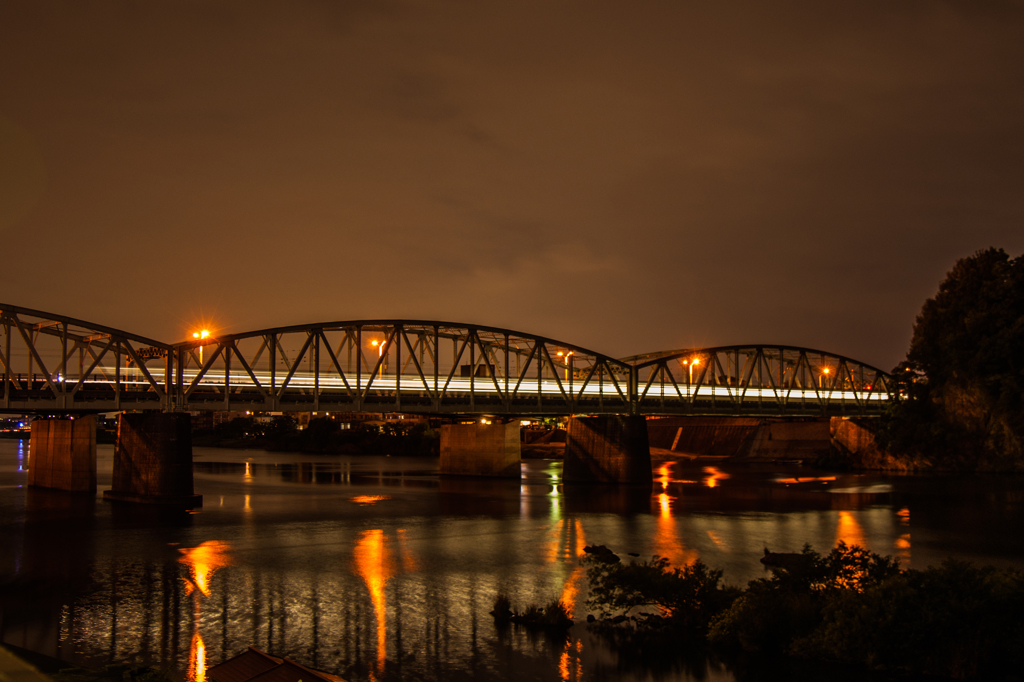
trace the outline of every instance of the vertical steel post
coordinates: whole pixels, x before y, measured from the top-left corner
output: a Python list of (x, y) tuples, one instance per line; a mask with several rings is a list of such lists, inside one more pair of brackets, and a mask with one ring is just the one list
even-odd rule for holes
[(29, 346), (27, 356), (28, 363), (27, 368), (27, 373), (29, 380), (29, 390), (33, 389), (33, 379), (34, 357), (32, 351), (32, 347), (34, 347), (35, 337), (35, 333), (30, 330), (27, 335)]
[(357, 393), (356, 412), (363, 412), (363, 397), (362, 380), (361, 382), (363, 360), (362, 353), (363, 353), (362, 342), (362, 327), (358, 325), (356, 333), (356, 381)]
[(403, 333), (402, 325), (396, 324), (393, 334), (397, 342), (396, 353), (396, 377), (395, 404), (396, 412), (401, 412), (401, 402), (400, 398), (401, 392), (401, 378), (402, 370), (401, 353), (402, 349)]
[(764, 385), (762, 373), (763, 349), (758, 347), (755, 352), (757, 372), (758, 396), (758, 409), (763, 412), (763, 395)]
[(439, 326), (434, 324), (434, 338), (433, 361), (434, 369), (433, 386), (434, 408), (435, 412), (440, 412), (440, 397), (438, 389), (439, 373), (439, 358), (440, 354), (439, 345)]
[(116, 343), (115, 352), (115, 410), (120, 411), (121, 409), (121, 341), (119, 338)]
[(67, 383), (67, 354), (68, 326), (67, 322), (62, 322), (61, 329), (62, 354), (60, 367), (58, 375), (59, 385), (60, 391), (59, 402), (61, 409), (67, 409), (67, 393), (66, 389)]
[(504, 336), (504, 392), (506, 412), (511, 412), (511, 398), (509, 394), (509, 356), (510, 352), (509, 347), (509, 334), (505, 331)]
[(538, 412), (542, 412), (542, 393), (543, 369), (543, 355), (544, 346), (542, 341), (533, 338), (534, 348), (534, 354), (537, 359), (537, 404)]
[(629, 400), (629, 404), (628, 408), (630, 416), (635, 416), (639, 413), (638, 378), (638, 369), (634, 366), (630, 366), (629, 370), (628, 389), (627, 395)]
[(5, 355), (6, 361), (4, 387), (4, 405), (5, 409), (10, 408), (12, 381), (11, 362), (12, 364), (11, 351), (11, 326), (9, 320), (4, 320), (5, 348)]
[(313, 365), (314, 381), (314, 412), (319, 412), (320, 385), (319, 380), (320, 359), (319, 355), (321, 330), (314, 330), (314, 345), (311, 360)]
[(185, 362), (185, 356), (186, 348), (180, 347), (176, 350), (177, 354), (176, 375), (176, 388), (177, 398), (176, 405), (177, 409), (186, 409), (185, 399), (184, 374)]
[(470, 407), (471, 411), (475, 411), (475, 377), (476, 371), (475, 348), (475, 330), (469, 328), (468, 333), (468, 340), (470, 347)]
[(229, 344), (223, 347), (224, 357), (224, 410), (230, 412), (230, 369), (231, 345)]
[[(173, 355), (173, 351), (165, 349), (164, 354), (164, 379), (165, 401), (164, 411), (169, 412), (174, 410), (174, 399), (172, 392), (174, 384), (172, 374), (174, 368)], [(79, 376), (82, 373), (80, 369)]]
[(573, 366), (573, 358), (574, 356), (572, 352), (567, 352), (569, 353), (567, 357), (568, 377), (570, 404), (569, 406), (570, 414), (575, 414), (576, 397), (573, 388), (573, 381), (574, 377)]
[(277, 346), (277, 336), (275, 332), (270, 335), (270, 350), (269, 359), (271, 398), (271, 411), (279, 411), (279, 399), (276, 384), (276, 370)]

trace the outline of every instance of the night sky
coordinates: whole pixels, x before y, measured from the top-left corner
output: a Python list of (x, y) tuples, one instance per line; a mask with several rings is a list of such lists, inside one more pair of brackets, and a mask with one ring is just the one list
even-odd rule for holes
[(915, 315), (957, 259), (989, 246), (1024, 252), (1024, 3), (999, 1), (713, 2), (177, 2), (0, 2), (0, 301), (90, 320), (167, 341), (183, 340), (202, 320), (224, 332), (309, 322), (371, 318), (438, 319), (513, 328), (619, 356), (662, 349), (763, 342), (822, 348), (889, 369), (906, 353)]

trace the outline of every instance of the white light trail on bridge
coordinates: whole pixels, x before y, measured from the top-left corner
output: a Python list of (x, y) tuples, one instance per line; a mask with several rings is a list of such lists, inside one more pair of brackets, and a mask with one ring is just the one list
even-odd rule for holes
[[(864, 389), (860, 391), (818, 388), (768, 388), (709, 385), (691, 386), (654, 382), (639, 401), (645, 403), (676, 400), (705, 399), (728, 401), (766, 399), (812, 402), (827, 401), (831, 403), (857, 403), (867, 401), (881, 404), (891, 399), (887, 393)], [(426, 383), (417, 375), (400, 375), (361, 376), (357, 386), (354, 377), (347, 379), (351, 390), (376, 391), (414, 395), (427, 392), (461, 395), (502, 396), (507, 392), (504, 377), (474, 377), (472, 383), (469, 377), (438, 377), (436, 384), (431, 379)], [(580, 390), (581, 381), (567, 382), (548, 379), (540, 382), (539, 391), (542, 396), (562, 396), (563, 392), (574, 399), (585, 398), (621, 398), (627, 389), (621, 379), (619, 389), (608, 380), (603, 383), (593, 380)], [(339, 376), (319, 375), (319, 382), (313, 372), (295, 372), (287, 383), (289, 389), (340, 392), (348, 391), (345, 381)], [(271, 388), (270, 374), (255, 373), (258, 385), (247, 375), (231, 375), (230, 388)], [(524, 379), (516, 386), (518, 378), (509, 377), (507, 391), (519, 397), (537, 396), (539, 382), (535, 379)], [(224, 390), (225, 373), (210, 370), (202, 378), (196, 387)], [(121, 384), (125, 386), (149, 386), (144, 379), (131, 379), (122, 375)], [(183, 374), (184, 385), (190, 386), (198, 373), (186, 370)], [(163, 384), (163, 371), (154, 369), (149, 372), (157, 384)], [(110, 380), (86, 380), (85, 384), (114, 385)], [(107, 366), (102, 371), (112, 375), (115, 369)], [(278, 382), (273, 388), (280, 390), (282, 385)]]

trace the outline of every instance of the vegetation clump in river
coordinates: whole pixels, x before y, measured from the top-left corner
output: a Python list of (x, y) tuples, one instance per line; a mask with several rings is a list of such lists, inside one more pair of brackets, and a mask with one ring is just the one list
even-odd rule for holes
[(783, 656), (876, 669), (938, 675), (951, 678), (1019, 679), (1024, 661), (1024, 573), (977, 567), (954, 559), (924, 570), (902, 570), (897, 560), (841, 543), (824, 557), (806, 546), (800, 554), (787, 555), (786, 568), (777, 567), (771, 576), (751, 581), (744, 590), (721, 585), (722, 573), (697, 561), (684, 567), (672, 567), (665, 558), (616, 563), (585, 556), (591, 590), (587, 605), (600, 614), (594, 625), (612, 644), (650, 650), (670, 642), (706, 643), (721, 654), (763, 657)]
[(495, 597), (494, 607), (491, 614), (500, 625), (511, 622), (536, 630), (542, 630), (552, 633), (564, 633), (574, 624), (568, 606), (559, 599), (555, 599), (545, 607), (537, 605), (529, 605), (522, 611), (513, 610), (510, 598), (504, 593), (500, 593)]

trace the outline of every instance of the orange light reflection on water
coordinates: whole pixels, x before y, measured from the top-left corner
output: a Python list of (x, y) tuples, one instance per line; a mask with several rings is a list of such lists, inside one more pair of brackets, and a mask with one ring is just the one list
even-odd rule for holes
[(836, 542), (844, 542), (849, 546), (856, 545), (868, 549), (863, 533), (862, 527), (854, 516), (849, 511), (840, 511), (838, 521)]
[(571, 618), (573, 616), (576, 600), (579, 593), (579, 586), (585, 574), (585, 568), (579, 563), (579, 558), (584, 555), (583, 549), (586, 545), (584, 531), (581, 523), (577, 518), (574, 522), (575, 538), (575, 552), (572, 556), (577, 562), (576, 566), (564, 584), (560, 600), (565, 606)]
[(582, 679), (583, 670), (581, 657), (583, 646), (581, 639), (574, 642), (570, 640), (566, 642), (565, 648), (560, 658), (559, 667), (560, 679), (564, 682), (578, 681)]
[(386, 598), (385, 587), (387, 582), (396, 572), (396, 563), (388, 546), (382, 529), (373, 529), (361, 533), (354, 549), (354, 559), (356, 571), (366, 584), (374, 609), (377, 626), (377, 653), (376, 674), (382, 674), (386, 660), (387, 627), (386, 614)]
[(664, 463), (658, 470), (659, 478), (658, 476), (658, 481), (661, 485), (663, 491), (667, 491), (670, 480), (669, 466), (668, 463)]
[(177, 550), (183, 555), (177, 560), (182, 564), (188, 567), (192, 579), (184, 579), (186, 586), (186, 594), (191, 595), (195, 589), (205, 596), (210, 596), (209, 582), (217, 570), (231, 565), (232, 563), (229, 552), (231, 546), (227, 541), (205, 541), (195, 548), (181, 548)]
[(671, 518), (671, 499), (669, 495), (665, 493), (662, 493), (658, 495), (660, 514), (661, 518)]
[(388, 495), (360, 495), (352, 498), (352, 502), (362, 506), (372, 505), (378, 502), (390, 499)]
[(190, 644), (189, 663), (187, 674), (188, 682), (206, 682), (207, 657), (205, 644), (199, 629), (201, 609), (200, 598), (211, 596), (210, 581), (217, 570), (231, 565), (232, 561), (229, 552), (231, 544), (223, 541), (207, 541), (194, 548), (178, 548), (181, 555), (177, 561), (188, 568), (191, 578), (185, 578), (186, 594), (192, 596), (194, 609), (193, 620), (194, 633)]
[(190, 647), (190, 653), (188, 675), (189, 682), (206, 682), (206, 651), (205, 644), (198, 629), (193, 636)]
[(706, 487), (713, 488), (717, 486), (719, 481), (727, 479), (731, 477), (731, 475), (716, 468), (718, 467), (708, 466), (703, 469), (706, 476), (703, 480), (703, 483)]
[(784, 484), (794, 484), (814, 482), (833, 482), (837, 480), (836, 476), (821, 476), (819, 477), (802, 477), (780, 478), (775, 479), (776, 482)]
[(677, 526), (677, 521), (673, 513), (671, 496), (665, 493), (658, 494), (659, 514), (656, 518), (656, 523), (654, 541), (654, 551), (658, 556), (667, 558), (673, 566), (679, 567), (690, 563), (698, 558), (697, 553), (684, 547), (680, 538)]

